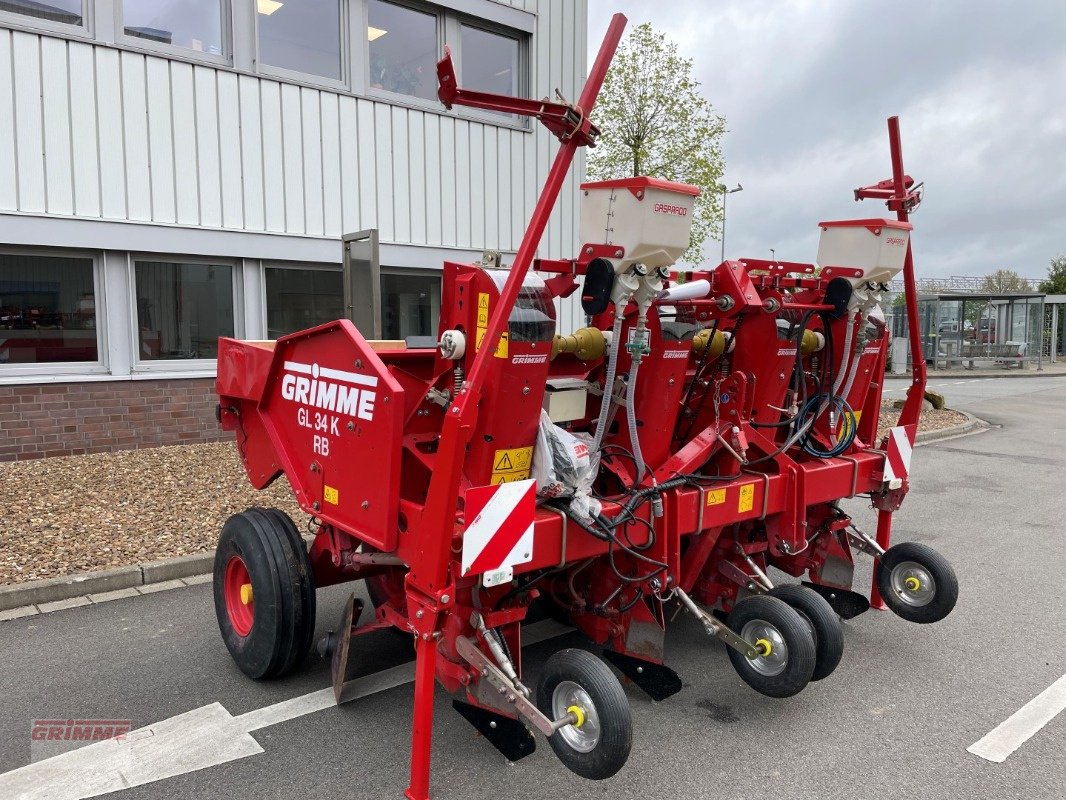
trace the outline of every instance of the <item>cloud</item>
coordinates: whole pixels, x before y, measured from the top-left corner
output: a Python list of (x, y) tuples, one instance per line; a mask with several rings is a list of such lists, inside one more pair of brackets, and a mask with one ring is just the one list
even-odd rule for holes
[(634, 25), (646, 20), (679, 44), (712, 103), (726, 117), (729, 131), (724, 142), (727, 182), (744, 184), (744, 192), (729, 197), (727, 256), (768, 256), (772, 246), (783, 259), (812, 260), (817, 247), (818, 220), (887, 214), (883, 205), (867, 202), (858, 207), (851, 199), (854, 187), (890, 177), (885, 118), (900, 115), (906, 171), (926, 184), (926, 200), (914, 217), (916, 265), (921, 276), (981, 275), (1006, 266), (1028, 277), (1044, 276), (1049, 259), (1066, 251), (1066, 50), (1066, 18), (1060, 0), (1012, 4), (908, 0), (891, 5), (866, 1), (676, 0), (666, 5), (622, 0), (589, 0), (590, 52), (594, 52), (611, 12), (622, 9)]

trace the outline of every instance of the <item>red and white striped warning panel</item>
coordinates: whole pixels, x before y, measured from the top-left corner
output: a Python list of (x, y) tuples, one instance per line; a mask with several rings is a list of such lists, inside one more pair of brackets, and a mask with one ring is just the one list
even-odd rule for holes
[(466, 494), (465, 509), (469, 523), (464, 533), (462, 556), (462, 572), (464, 576), (481, 574), (483, 586), (492, 586), (513, 580), (513, 566), (532, 560), (534, 536), (534, 519), (536, 507), (535, 480), (529, 479), (470, 489)]
[(915, 425), (909, 425), (889, 428), (884, 473), (884, 481), (888, 482), (891, 488), (899, 488), (909, 472), (916, 427)]

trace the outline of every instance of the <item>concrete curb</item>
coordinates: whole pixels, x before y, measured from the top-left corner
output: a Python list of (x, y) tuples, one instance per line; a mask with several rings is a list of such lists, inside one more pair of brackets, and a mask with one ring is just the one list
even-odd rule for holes
[(115, 595), (124, 594), (121, 590), (133, 589), (139, 594), (138, 588), (200, 575), (211, 572), (213, 567), (214, 551), (167, 559), (134, 566), (58, 577), (0, 587), (0, 612), (36, 605), (49, 605), (63, 601), (90, 595), (113, 595), (105, 599), (113, 599)]
[[(927, 381), (961, 379), (966, 380), (996, 378), (1034, 378), (1063, 377), (1066, 373), (1060, 370), (1027, 371), (1020, 370), (1007, 372), (985, 373), (967, 370), (962, 372), (929, 372)], [(909, 373), (902, 375), (885, 375), (885, 381), (911, 381), (912, 377)]]
[[(0, 621), (15, 619), (83, 605), (95, 604), (128, 597), (211, 582), (215, 554), (215, 550), (186, 556), (175, 557), (128, 567), (58, 577), (0, 587)], [(314, 537), (304, 535), (303, 540), (310, 547)]]
[(185, 578), (212, 572), (214, 562), (215, 550), (208, 552), (166, 559), (141, 565), (144, 585)]
[(982, 429), (991, 427), (988, 423), (961, 409), (950, 409), (965, 415), (967, 419), (964, 423), (944, 429), (916, 433), (915, 444), (922, 444), (946, 438), (964, 435)]

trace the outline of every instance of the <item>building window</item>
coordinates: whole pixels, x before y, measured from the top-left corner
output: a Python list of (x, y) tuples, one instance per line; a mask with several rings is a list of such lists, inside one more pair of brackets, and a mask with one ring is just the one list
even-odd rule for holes
[(278, 268), (267, 267), (265, 273), (267, 336), (271, 339), (338, 319), (344, 318), (343, 295), (343, 279), (341, 271), (336, 269)]
[(83, 257), (59, 257), (13, 254), (0, 254), (0, 364), (38, 364), (64, 362), (99, 362), (99, 353), (93, 259)]
[(336, 81), (344, 80), (342, 51), (344, 26), (340, 0), (257, 0), (259, 60), (262, 64), (290, 72), (317, 76)]
[(513, 96), (521, 93), (520, 42), (516, 38), (463, 23), (460, 27), (460, 45), (464, 58), (461, 77), (461, 86), (469, 89)]
[(133, 38), (208, 54), (220, 56), (224, 53), (223, 34), (223, 0), (134, 0), (126, 0), (122, 4), (122, 24), (125, 35)]
[(437, 15), (382, 0), (369, 0), (367, 33), (369, 54), (369, 74), (368, 81), (370, 88), (435, 101), (437, 97), (436, 63), (440, 56), (440, 47)]
[(234, 335), (234, 313), (233, 268), (229, 265), (143, 261), (135, 261), (135, 271), (138, 360), (147, 361), (166, 359), (217, 359), (217, 337)]
[(17, 14), (37, 20), (48, 22), (79, 26), (84, 26), (84, 7), (83, 0), (0, 0), (0, 11)]
[(406, 270), (401, 273), (395, 272), (384, 272), (381, 276), (382, 334), (385, 339), (404, 339), (409, 336), (436, 336), (439, 319), (441, 279), (439, 273), (419, 274)]

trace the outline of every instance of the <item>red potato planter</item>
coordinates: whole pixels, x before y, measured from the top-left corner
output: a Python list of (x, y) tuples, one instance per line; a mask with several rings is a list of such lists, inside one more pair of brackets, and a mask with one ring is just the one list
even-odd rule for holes
[[(897, 121), (889, 120), (893, 178), (855, 193), (885, 200), (898, 219), (824, 223), (818, 265), (745, 259), (694, 271), (683, 284), (669, 269), (687, 246), (695, 188), (642, 177), (584, 185), (580, 255), (573, 260), (534, 260), (533, 256), (577, 148), (594, 144), (593, 105), (626, 20), (616, 14), (578, 103), (572, 106), (460, 90), (447, 52), (438, 67), (441, 101), (537, 117), (562, 142), (520, 248), (509, 269), (446, 263), (437, 342), (369, 341), (345, 319), (263, 343), (220, 339), (218, 386), (221, 425), (233, 432), (250, 481), (260, 489), (285, 473), (316, 534), (308, 553), (293, 522), (277, 510), (249, 509), (226, 522), (215, 561), (215, 602), (222, 636), (239, 667), (253, 679), (280, 676), (296, 668), (310, 649), (317, 587), (365, 578), (374, 609), (350, 599), (339, 631), (320, 644), (333, 661), (334, 689), (342, 699), (352, 653), (369, 631), (393, 627), (414, 639), (416, 659), (410, 784), (405, 794), (414, 800), (428, 799), (433, 697), (437, 683), (454, 696), (454, 707), (512, 761), (532, 752), (540, 732), (567, 767), (587, 779), (605, 779), (624, 767), (632, 742), (629, 702), (610, 664), (658, 701), (681, 690), (681, 679), (665, 664), (664, 629), (679, 606), (696, 615), (708, 633), (724, 642), (740, 678), (762, 694), (783, 698), (832, 673), (844, 651), (839, 620), (883, 604), (914, 622), (935, 622), (950, 613), (957, 595), (956, 579), (944, 559), (920, 544), (889, 545), (892, 515), (907, 494), (910, 452), (925, 386), (907, 218), (920, 196), (902, 168)], [(915, 375), (898, 427), (881, 443), (875, 437), (888, 339), (879, 305), (886, 280), (903, 271)], [(522, 680), (520, 624), (537, 598), (603, 648), (603, 660), (585, 651), (562, 650), (549, 660), (534, 687)], [(568, 336), (556, 336), (554, 300), (578, 290), (593, 324)], [(880, 515), (875, 538), (858, 531), (838, 501), (867, 494)], [(870, 601), (851, 591), (856, 549), (879, 559)], [(806, 582), (773, 587), (770, 565)]]

